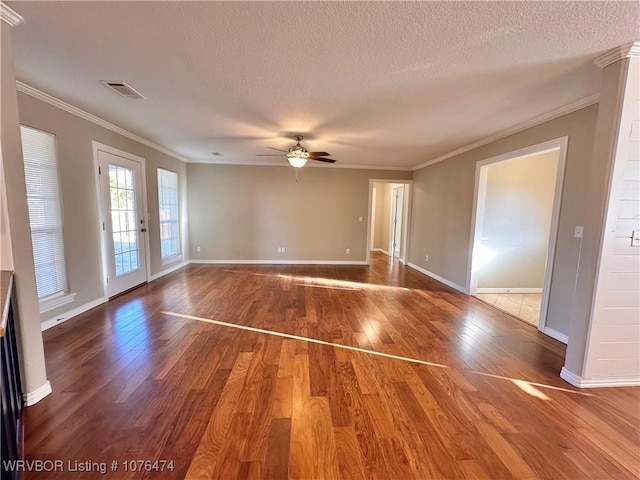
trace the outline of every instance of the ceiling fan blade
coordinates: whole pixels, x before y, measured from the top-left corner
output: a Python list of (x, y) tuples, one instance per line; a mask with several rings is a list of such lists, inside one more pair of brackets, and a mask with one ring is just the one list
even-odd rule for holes
[(326, 152), (308, 152), (309, 156), (312, 157), (322, 157), (331, 156), (331, 154)]
[(286, 155), (276, 154), (256, 154), (256, 156), (271, 156), (282, 157), (286, 157)]
[(266, 147), (269, 149), (278, 151), (286, 153), (288, 152), (287, 150), (283, 150), (271, 147)]
[(313, 157), (309, 157), (309, 160), (319, 161), (327, 163), (335, 163), (336, 161), (335, 159), (331, 159), (318, 157), (318, 158)]

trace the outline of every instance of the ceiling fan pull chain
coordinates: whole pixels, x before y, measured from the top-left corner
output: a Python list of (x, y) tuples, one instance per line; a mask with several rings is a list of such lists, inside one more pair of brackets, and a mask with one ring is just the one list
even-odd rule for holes
[(295, 177), (296, 183), (299, 183), (299, 168), (295, 168)]

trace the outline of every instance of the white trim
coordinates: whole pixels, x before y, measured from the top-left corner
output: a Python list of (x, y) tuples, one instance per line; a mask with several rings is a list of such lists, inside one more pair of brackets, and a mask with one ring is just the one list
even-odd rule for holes
[(49, 319), (41, 323), (41, 332), (49, 329), (81, 314), (102, 304), (106, 302), (106, 297), (101, 297), (97, 299), (82, 305), (66, 312), (62, 314)]
[(25, 406), (31, 406), (37, 403), (44, 398), (49, 395), (52, 391), (51, 385), (49, 381), (46, 381), (46, 383), (35, 390), (31, 392), (23, 393), (23, 399)]
[(486, 159), (476, 163), (475, 182), (469, 246), (466, 288), (472, 295), (477, 292), (478, 277), (477, 272), (473, 272), (473, 252), (476, 241), (480, 239), (482, 234), (482, 229), (481, 225), (482, 215), (481, 209), (484, 203), (483, 176), (486, 181), (486, 166), (508, 160), (519, 159), (552, 151), (558, 150), (558, 162), (552, 215), (550, 229), (540, 312), (537, 329), (545, 334), (547, 314), (549, 302), (551, 282), (559, 224), (559, 219), (566, 164), (568, 137), (566, 136)]
[(572, 385), (581, 388), (600, 388), (623, 387), (629, 387), (640, 386), (640, 377), (616, 377), (594, 378), (583, 378), (571, 372), (564, 367), (563, 367), (560, 374), (560, 377)]
[(542, 333), (543, 333), (565, 344), (565, 345), (568, 344), (568, 339), (569, 341), (568, 335), (564, 334), (553, 329), (547, 326), (548, 327), (545, 327)]
[(594, 64), (601, 68), (603, 68), (622, 59), (629, 57), (636, 57), (640, 56), (640, 42), (634, 42), (632, 43), (626, 44), (615, 48), (608, 51), (594, 59)]
[(10, 7), (3, 2), (0, 2), (0, 19), (6, 23), (11, 27), (18, 25), (24, 21), (23, 17)]
[(342, 261), (320, 260), (280, 260), (282, 259), (274, 260), (240, 260), (236, 259), (232, 260), (202, 259), (192, 259), (188, 262), (194, 264), (238, 264), (261, 265), (368, 265), (368, 263), (364, 261)]
[(152, 281), (162, 277), (189, 264), (191, 262), (189, 261), (182, 261), (182, 262), (178, 264), (168, 268), (150, 276), (149, 281)]
[(386, 254), (388, 256), (389, 256), (389, 252), (388, 251), (381, 248), (372, 248), (371, 251), (374, 252), (380, 252)]
[(539, 294), (543, 292), (543, 288), (512, 288), (504, 287), (502, 288), (476, 288), (475, 291), (476, 294), (532, 294)]
[(368, 244), (369, 249), (372, 251), (376, 251), (375, 244), (375, 230), (377, 210), (376, 206), (377, 200), (377, 190), (374, 185), (372, 192), (371, 207), (371, 219), (370, 223), (368, 227), (370, 231), (369, 233), (370, 241)]
[(49, 104), (116, 133), (129, 138), (163, 153), (173, 158), (185, 162), (189, 161), (185, 158), (153, 142), (135, 134), (65, 102), (59, 99), (17, 80), (16, 85), (18, 91)]
[(463, 287), (450, 281), (419, 266), (410, 262), (407, 265), (412, 268), (450, 287), (460, 292), (468, 295), (468, 291)]
[(597, 93), (563, 107), (520, 124), (514, 126), (468, 145), (464, 146), (453, 151), (413, 167), (413, 171), (435, 164), (458, 155), (488, 144), (530, 128), (555, 119), (592, 105), (599, 102), (599, 93)]
[(75, 300), (76, 292), (71, 293), (67, 292), (62, 292), (53, 296), (42, 298), (44, 299), (39, 300), (39, 310), (41, 314), (72, 302)]
[(107, 253), (107, 245), (105, 241), (105, 232), (101, 226), (105, 220), (105, 212), (103, 212), (103, 206), (99, 168), (99, 153), (100, 151), (124, 158), (141, 164), (141, 176), (143, 212), (143, 217), (147, 231), (144, 239), (146, 252), (145, 253), (146, 264), (145, 281), (150, 281), (151, 273), (149, 217), (146, 182), (146, 162), (144, 158), (116, 148), (94, 141), (92, 143), (97, 206), (97, 210), (99, 215), (97, 225), (100, 241), (102, 260), (101, 264), (103, 284), (103, 296), (109, 299), (108, 290), (107, 278), (109, 262), (109, 257)]

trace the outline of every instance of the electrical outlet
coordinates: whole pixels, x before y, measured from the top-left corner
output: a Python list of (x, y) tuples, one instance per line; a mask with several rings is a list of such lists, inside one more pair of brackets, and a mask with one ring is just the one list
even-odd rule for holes
[(277, 252), (279, 253), (283, 253), (283, 248), (281, 247), (277, 247)]
[(429, 255), (425, 255), (425, 261), (428, 261), (429, 259)]
[(346, 254), (350, 254), (350, 248), (346, 248)]
[(282, 253), (286, 253), (286, 248), (284, 247), (280, 248), (282, 249)]
[(197, 246), (196, 249), (197, 252), (201, 252), (201, 247), (199, 246)]
[(363, 222), (363, 218), (364, 217), (360, 216), (358, 221), (361, 222)]

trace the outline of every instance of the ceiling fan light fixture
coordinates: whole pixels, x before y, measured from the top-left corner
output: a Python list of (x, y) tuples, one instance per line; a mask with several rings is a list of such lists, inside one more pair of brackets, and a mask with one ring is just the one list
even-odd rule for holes
[(290, 152), (287, 156), (288, 162), (289, 160), (290, 165), (296, 168), (301, 168), (307, 163), (308, 157), (308, 153), (304, 152)]

